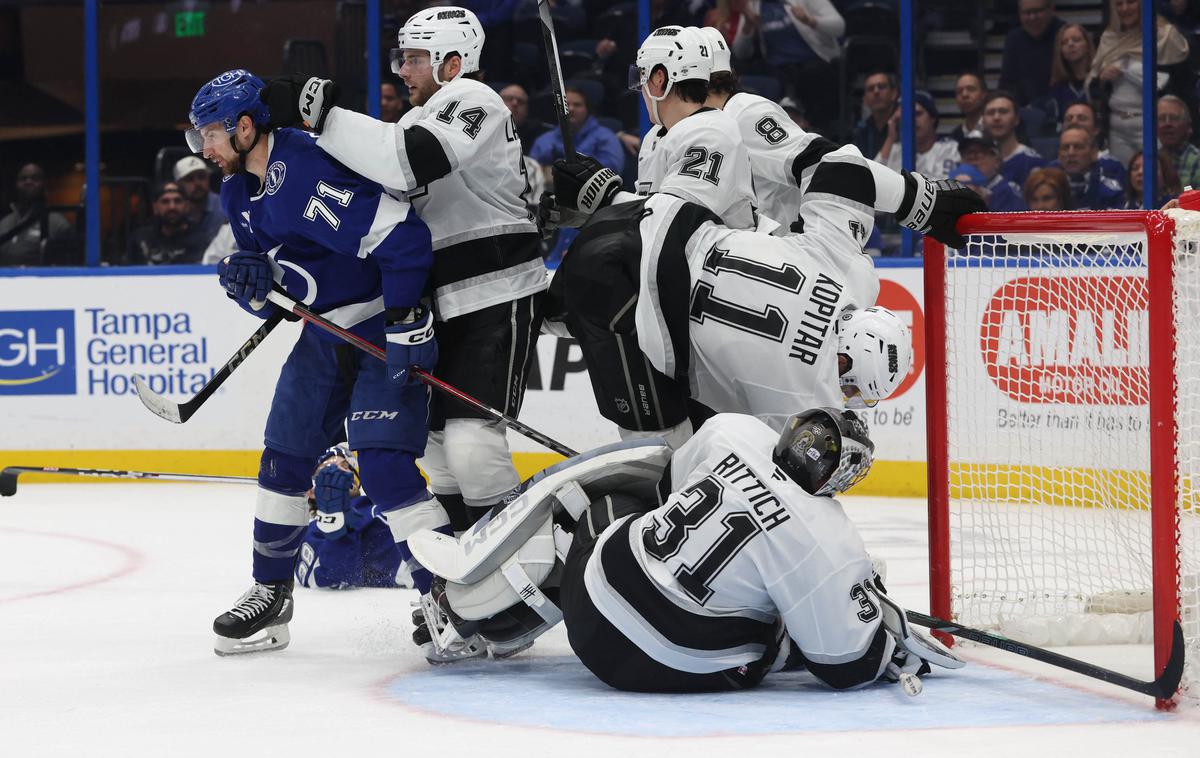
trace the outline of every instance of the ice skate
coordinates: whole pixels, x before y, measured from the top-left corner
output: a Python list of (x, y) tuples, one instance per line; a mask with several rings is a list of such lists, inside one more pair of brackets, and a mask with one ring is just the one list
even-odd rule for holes
[(229, 611), (216, 618), (212, 628), (216, 634), (214, 652), (220, 656), (224, 656), (287, 648), (290, 639), (287, 623), (292, 619), (293, 606), (291, 584), (287, 582), (264, 584), (256, 582)]

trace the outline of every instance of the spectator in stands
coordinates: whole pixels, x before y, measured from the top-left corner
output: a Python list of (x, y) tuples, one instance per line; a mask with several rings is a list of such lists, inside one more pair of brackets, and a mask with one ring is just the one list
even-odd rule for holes
[(1095, 53), (1091, 35), (1083, 26), (1070, 22), (1059, 30), (1055, 44), (1055, 52), (1051, 68), (1049, 97), (1045, 100), (1047, 114), (1057, 122), (1071, 104), (1088, 101), (1085, 84)]
[[(1126, 163), (1142, 144), (1142, 91), (1143, 87), (1141, 13), (1140, 0), (1110, 0), (1110, 14), (1108, 26), (1101, 37), (1089, 76), (1088, 87), (1094, 101), (1099, 99), (1107, 102), (1107, 130), (1109, 149), (1118, 161)], [(1188, 55), (1188, 42), (1177, 29), (1159, 16), (1157, 22), (1157, 61), (1160, 66), (1173, 65), (1186, 59)], [(1155, 83), (1156, 89), (1161, 89), (1168, 81), (1167, 73), (1157, 73)]]
[[(1185, 101), (1173, 95), (1165, 95), (1157, 102), (1157, 129), (1160, 147), (1160, 155), (1168, 157), (1181, 185), (1200, 189), (1200, 148), (1190, 142), (1192, 131), (1191, 116)], [(1134, 156), (1141, 156), (1140, 152)]]
[[(915, 170), (931, 179), (945, 179), (960, 160), (957, 143), (947, 138), (938, 139), (937, 128), (939, 116), (934, 99), (927, 91), (917, 91), (914, 96), (915, 128), (914, 134), (915, 160)], [(901, 167), (900, 120), (902, 109), (898, 108), (889, 120), (887, 136), (875, 160), (898, 172)]]
[(1158, 168), (1155, 187), (1157, 198), (1149, 209), (1143, 204), (1144, 154), (1140, 151), (1133, 156), (1128, 166), (1128, 179), (1125, 189), (1125, 203), (1122, 207), (1132, 210), (1146, 209), (1146, 210), (1162, 208), (1166, 203), (1175, 198), (1182, 192), (1181, 181), (1170, 158), (1162, 152), (1157, 153)]
[(395, 123), (399, 122), (407, 108), (407, 104), (401, 96), (396, 79), (390, 76), (384, 78), (380, 86), (380, 120), (389, 123)]
[[(576, 151), (590, 156), (619, 174), (624, 167), (625, 153), (615, 132), (600, 124), (591, 113), (590, 104), (585, 93), (581, 88), (569, 85), (564, 88), (568, 111), (568, 125), (571, 131)], [(543, 167), (545, 185), (552, 184), (552, 162), (565, 156), (561, 129), (555, 128), (541, 135), (534, 143), (529, 156)], [(555, 265), (577, 235), (578, 229), (561, 228), (557, 240), (546, 260), (551, 265)], [(541, 197), (531, 193), (530, 197)]]
[(731, 45), (737, 37), (739, 27), (743, 21), (742, 12), (746, 5), (748, 0), (716, 0), (714, 7), (708, 10), (704, 18), (703, 25), (718, 29), (725, 38), (727, 43)]
[(1096, 160), (1098, 151), (1091, 133), (1082, 127), (1071, 127), (1064, 130), (1060, 136), (1058, 159), (1050, 166), (1060, 168), (1067, 174), (1071, 189), (1073, 208), (1079, 210), (1098, 210), (1120, 208), (1125, 202), (1123, 186), (1119, 181), (1103, 174)]
[[(620, 174), (624, 166), (624, 152), (615, 133), (599, 123), (591, 113), (591, 108), (585, 92), (579, 87), (569, 85), (564, 88), (568, 111), (568, 126), (571, 131), (576, 151), (591, 156), (602, 165)], [(530, 156), (545, 168), (547, 181), (551, 181), (550, 168), (555, 159), (565, 157), (561, 129), (554, 128), (539, 136), (530, 150)]]
[(1055, 41), (1059, 31), (1066, 22), (1055, 15), (1055, 6), (1053, 0), (1018, 0), (1019, 27), (1012, 28), (1005, 39), (999, 87), (1012, 93), (1014, 102), (1019, 108), (1048, 95), (1050, 84), (1051, 61), (1055, 53)]
[(208, 164), (198, 156), (187, 156), (177, 161), (173, 169), (174, 179), (188, 204), (187, 217), (193, 233), (204, 247), (215, 237), (221, 227), (227, 220), (218, 194), (212, 192), (210, 186), (210, 174)]
[(955, 101), (963, 119), (961, 124), (957, 125), (951, 133), (949, 137), (957, 143), (967, 135), (982, 136), (983, 127), (982, 122), (984, 101), (987, 94), (987, 88), (982, 76), (975, 72), (964, 72), (959, 75), (955, 84)]
[(501, 89), (499, 94), (511, 113), (522, 148), (523, 153), (528, 154), (537, 138), (553, 126), (529, 115), (529, 96), (525, 89), (519, 84), (511, 84)]
[(897, 79), (893, 73), (884, 71), (873, 71), (867, 75), (864, 84), (862, 103), (865, 114), (862, 120), (853, 128), (852, 142), (864, 156), (873, 156), (879, 153), (887, 137), (889, 120), (896, 111), (899, 96)]
[(152, 265), (200, 263), (208, 240), (201, 241), (195, 233), (187, 215), (188, 203), (176, 182), (165, 182), (156, 187), (153, 193), (153, 218), (150, 223), (134, 230), (130, 235), (125, 262), (131, 265)]
[(999, 90), (989, 93), (984, 102), (984, 127), (986, 134), (999, 145), (1002, 161), (1001, 173), (1010, 181), (1021, 187), (1031, 170), (1045, 165), (1046, 161), (1035, 151), (1018, 140), (1016, 131), (1020, 122), (1015, 97), (1006, 91)]
[(1067, 175), (1059, 168), (1039, 168), (1031, 172), (1024, 185), (1024, 199), (1030, 211), (1061, 211), (1071, 209), (1071, 189)]
[(805, 103), (807, 116), (818, 132), (830, 126), (838, 110), (837, 88), (829, 85), (838, 77), (832, 62), (840, 55), (839, 38), (845, 33), (845, 21), (829, 0), (748, 0), (742, 11), (743, 20), (731, 45), (731, 52), (739, 59), (752, 57), (756, 45), (774, 72), (778, 72), (785, 94), (795, 96)]
[(1020, 186), (1006, 179), (1000, 170), (1002, 165), (1000, 147), (995, 141), (985, 136), (966, 136), (958, 144), (962, 162), (976, 169), (982, 177), (981, 193), (988, 205), (989, 210), (998, 212), (1025, 211), (1027, 205), (1023, 202)]
[(43, 264), (42, 254), (47, 240), (67, 234), (70, 230), (70, 224), (62, 214), (45, 211), (46, 204), (45, 174), (41, 166), (31, 163), (21, 167), (17, 174), (15, 185), (15, 199), (10, 206), (10, 212), (0, 219), (0, 240), (6, 239), (9, 234), (20, 228), (9, 240), (0, 242), (0, 266), (35, 266)]
[(1074, 127), (1081, 127), (1088, 130), (1099, 150), (1097, 161), (1106, 175), (1124, 185), (1126, 173), (1125, 166), (1115, 159), (1108, 150), (1104, 148), (1104, 141), (1099, 133), (1098, 116), (1095, 107), (1087, 101), (1070, 104), (1064, 112), (1060, 129), (1060, 134), (1063, 129)]

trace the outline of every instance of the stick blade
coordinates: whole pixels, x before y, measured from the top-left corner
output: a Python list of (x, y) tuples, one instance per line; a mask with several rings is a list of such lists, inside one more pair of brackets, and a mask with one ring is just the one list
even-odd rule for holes
[(20, 472), (18, 468), (14, 467), (9, 467), (4, 469), (0, 474), (0, 496), (7, 497), (15, 495), (17, 488), (17, 480)]
[(1184, 650), (1185, 642), (1183, 631), (1179, 620), (1175, 620), (1173, 624), (1171, 653), (1163, 671), (1154, 683), (1159, 691), (1159, 697), (1163, 700), (1169, 700), (1177, 691), (1183, 675), (1185, 660)]
[(174, 423), (182, 423), (186, 420), (183, 416), (181, 406), (154, 392), (141, 377), (134, 375), (134, 382), (138, 397), (146, 408), (159, 417)]

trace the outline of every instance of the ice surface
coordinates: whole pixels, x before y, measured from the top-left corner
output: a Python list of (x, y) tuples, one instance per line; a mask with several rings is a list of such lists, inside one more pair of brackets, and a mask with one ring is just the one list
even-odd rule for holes
[[(1200, 721), (1195, 714), (1157, 714), (1148, 699), (989, 649), (968, 649), (966, 669), (926, 680), (923, 695), (908, 699), (895, 687), (878, 686), (850, 693), (830, 693), (804, 674), (777, 676), (755, 691), (717, 695), (663, 696), (617, 693), (590, 677), (571, 656), (561, 628), (540, 639), (532, 650), (508, 662), (480, 662), (431, 669), (409, 642), (411, 590), (297, 591), (291, 646), (286, 651), (222, 659), (211, 653), (211, 621), (248, 587), (253, 489), (230, 485), (130, 484), (34, 485), (23, 482), (16, 496), (0, 503), (0, 756), (31, 756), (395, 755), (535, 756), (542, 752), (583, 757), (750, 755), (879, 755), (1032, 756), (1068, 750), (1075, 756), (1200, 756)], [(924, 505), (913, 501), (846, 498), (847, 506), (874, 555), (887, 559), (890, 593), (912, 608), (926, 609)], [(1148, 648), (1072, 648), (1071, 653), (1148, 679), (1151, 665)]]

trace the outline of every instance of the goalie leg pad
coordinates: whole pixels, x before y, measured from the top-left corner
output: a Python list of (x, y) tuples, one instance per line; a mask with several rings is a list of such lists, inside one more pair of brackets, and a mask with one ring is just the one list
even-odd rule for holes
[(521, 494), (502, 508), (495, 510), (487, 520), (477, 523), (459, 539), (426, 531), (417, 532), (409, 537), (409, 546), (416, 558), (436, 575), (460, 584), (472, 584), (494, 572), (532, 536), (541, 530), (545, 521), (558, 511), (574, 517), (583, 512), (582, 504), (588, 491), (599, 493), (624, 492), (653, 500), (656, 486), (670, 458), (670, 449), (653, 439), (610, 444), (571, 458), (546, 469), (527, 480), (521, 487)]

